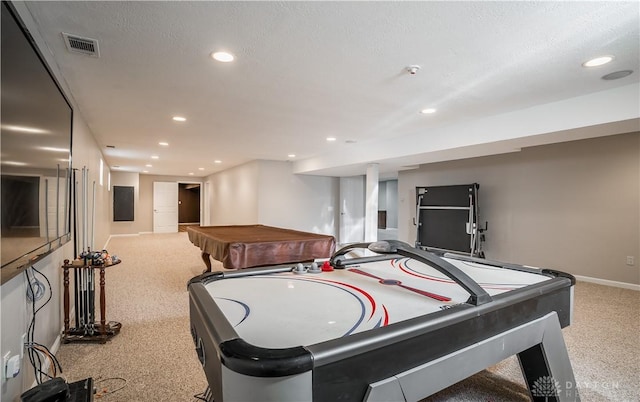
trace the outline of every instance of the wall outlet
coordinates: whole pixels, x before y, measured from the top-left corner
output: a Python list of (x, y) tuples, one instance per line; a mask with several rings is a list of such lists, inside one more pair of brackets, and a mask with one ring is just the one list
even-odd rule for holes
[(3, 382), (7, 380), (7, 366), (9, 362), (11, 356), (11, 352), (9, 351), (3, 356), (2, 361), (2, 380)]
[(5, 375), (6, 379), (11, 379), (17, 377), (20, 372), (20, 363), (21, 361), (18, 355), (14, 355), (9, 358), (6, 362), (5, 369)]
[(626, 259), (626, 265), (630, 266), (634, 266), (635, 264), (635, 257), (633, 256), (627, 256)]

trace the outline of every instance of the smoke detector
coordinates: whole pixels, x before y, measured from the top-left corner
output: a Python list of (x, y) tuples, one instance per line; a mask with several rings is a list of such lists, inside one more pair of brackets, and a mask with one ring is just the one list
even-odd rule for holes
[(420, 67), (419, 65), (411, 65), (406, 68), (406, 69), (409, 74), (414, 75), (419, 71)]
[(99, 53), (98, 41), (94, 39), (83, 37), (76, 35), (65, 33), (63, 31), (62, 35), (64, 39), (65, 44), (68, 50), (73, 53), (81, 54), (89, 56), (98, 58), (100, 56)]

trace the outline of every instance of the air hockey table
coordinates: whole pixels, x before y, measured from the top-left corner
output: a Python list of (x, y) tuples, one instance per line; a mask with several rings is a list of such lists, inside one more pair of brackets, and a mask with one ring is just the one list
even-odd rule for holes
[(211, 271), (211, 257), (221, 262), (225, 268), (235, 269), (296, 262), (312, 261), (317, 258), (328, 258), (335, 250), (335, 240), (333, 236), (257, 224), (255, 225), (232, 225), (187, 227), (188, 237), (193, 244), (201, 249), (201, 255), (206, 267), (205, 273)]
[[(418, 401), (497, 363), (510, 356), (517, 355), (533, 400), (558, 401), (579, 401), (573, 373), (561, 330), (571, 323), (574, 278), (567, 273), (450, 254), (436, 254), (394, 241), (350, 245), (339, 250), (328, 261), (308, 264), (293, 264), (202, 274), (189, 282), (191, 332), (209, 387), (209, 400), (217, 401)], [(372, 251), (369, 256), (353, 257), (355, 250), (366, 248)]]

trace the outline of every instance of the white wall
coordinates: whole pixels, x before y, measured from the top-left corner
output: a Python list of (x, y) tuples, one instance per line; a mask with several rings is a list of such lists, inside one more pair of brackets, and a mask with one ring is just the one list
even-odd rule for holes
[[(399, 216), (399, 239), (414, 244), (416, 235), (412, 221), (415, 215), (415, 186), (465, 184), (476, 182), (480, 184), (479, 197), (480, 220), (490, 222), (484, 247), (488, 258), (510, 262), (557, 269), (577, 275), (639, 285), (640, 226), (640, 133), (618, 135), (528, 148), (517, 153), (424, 165), (418, 170), (399, 172), (400, 211)], [(636, 264), (632, 267), (626, 266), (626, 256), (635, 256)]]
[(209, 213), (211, 225), (252, 224), (258, 223), (258, 189), (259, 167), (257, 161), (234, 167), (207, 177), (204, 182), (208, 183), (209, 199), (205, 201), (205, 206), (209, 208)]
[(209, 209), (210, 225), (255, 224), (262, 224), (319, 233), (335, 235), (337, 230), (337, 217), (336, 213), (338, 182), (336, 178), (315, 176), (295, 175), (291, 172), (291, 164), (287, 162), (267, 161), (253, 161), (206, 177), (204, 186), (208, 186), (209, 193), (204, 205)]
[(349, 177), (341, 177), (339, 180), (339, 231), (338, 242), (341, 244), (361, 242), (365, 242), (366, 189), (365, 176), (353, 176)]
[(338, 178), (319, 176), (298, 175), (292, 174), (292, 163), (272, 161), (259, 161), (258, 200), (258, 219), (261, 224), (324, 234), (336, 235), (337, 228)]

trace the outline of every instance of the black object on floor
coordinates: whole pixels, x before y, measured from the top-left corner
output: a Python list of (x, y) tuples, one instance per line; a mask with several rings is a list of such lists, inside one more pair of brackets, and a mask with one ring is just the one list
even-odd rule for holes
[(94, 402), (94, 387), (93, 380), (90, 376), (89, 378), (72, 383), (69, 384), (69, 396), (66, 402)]
[(66, 402), (69, 394), (69, 387), (65, 380), (58, 377), (45, 382), (34, 387), (24, 392), (21, 396), (21, 402)]

